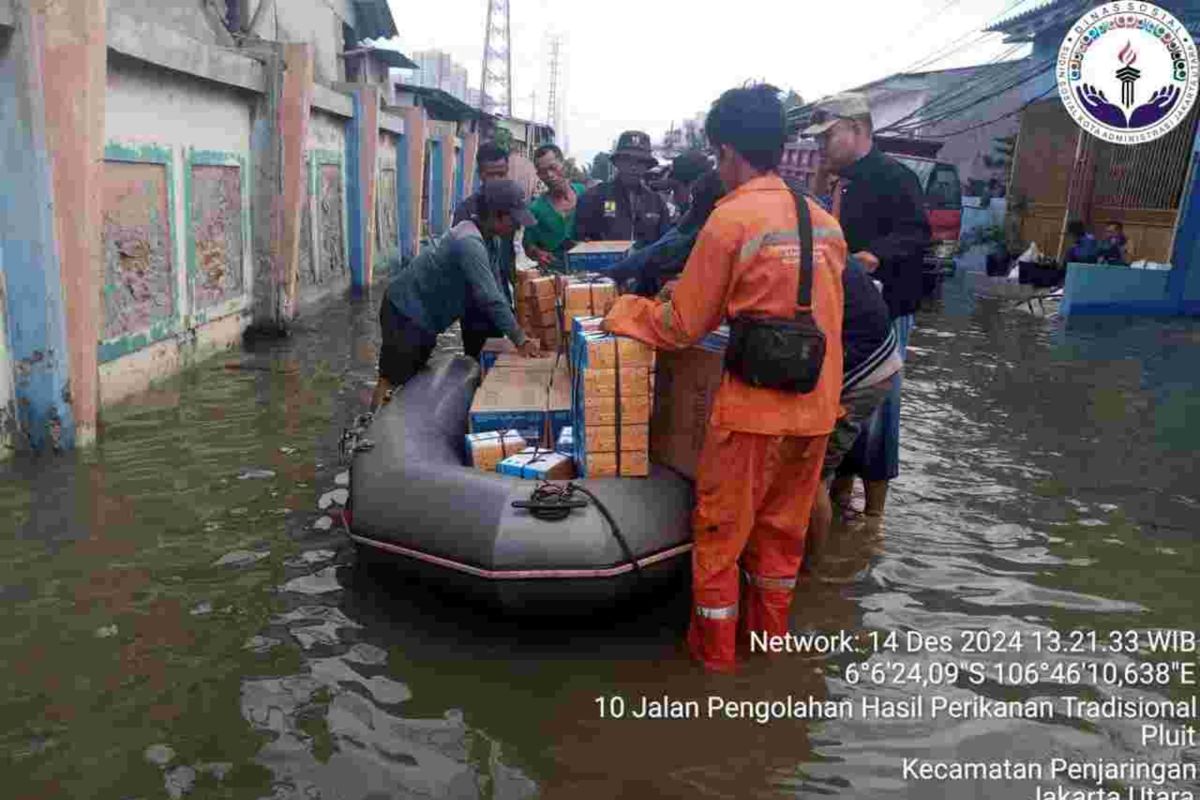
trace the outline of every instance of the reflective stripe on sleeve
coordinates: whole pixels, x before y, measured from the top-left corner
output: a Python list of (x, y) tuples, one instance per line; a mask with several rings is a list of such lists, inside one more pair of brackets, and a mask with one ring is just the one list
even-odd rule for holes
[(698, 616), (708, 619), (717, 620), (736, 619), (738, 608), (736, 603), (732, 605), (720, 607), (712, 607), (696, 606), (696, 612)]

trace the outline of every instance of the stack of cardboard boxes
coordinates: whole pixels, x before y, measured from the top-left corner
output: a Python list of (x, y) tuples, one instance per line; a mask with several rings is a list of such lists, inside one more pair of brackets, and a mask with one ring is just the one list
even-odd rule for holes
[(556, 357), (528, 358), (513, 354), (500, 354), (477, 390), (469, 412), (469, 424), (471, 433), (515, 430), (524, 438), (526, 445), (552, 449), (562, 429), (570, 424), (571, 411), (570, 376), (565, 363)]
[(617, 296), (617, 287), (613, 280), (596, 275), (584, 275), (582, 276), (564, 276), (560, 295), (563, 309), (563, 331), (568, 334), (572, 331), (573, 319), (578, 318), (604, 317), (614, 304)]
[[(613, 280), (593, 274), (547, 276), (534, 269), (516, 270), (516, 307), (519, 324), (553, 353), (565, 342), (567, 356), (525, 359), (505, 340), (488, 340), (482, 358), (487, 375), (471, 406), (468, 448), (474, 466), (520, 477), (563, 480), (575, 477), (647, 477), (651, 461), (694, 479), (714, 396), (722, 380), (727, 328), (722, 328), (687, 350), (658, 353), (636, 340), (604, 333), (599, 326), (615, 301), (618, 290)], [(627, 253), (630, 242), (597, 242), (578, 245), (568, 255), (569, 268), (602, 271)]]
[(655, 352), (651, 347), (633, 339), (608, 334), (597, 329), (602, 318), (575, 318), (571, 349), (572, 379), (572, 437), (577, 472), (584, 477), (643, 477), (649, 474), (649, 427), (655, 380), (654, 374)]

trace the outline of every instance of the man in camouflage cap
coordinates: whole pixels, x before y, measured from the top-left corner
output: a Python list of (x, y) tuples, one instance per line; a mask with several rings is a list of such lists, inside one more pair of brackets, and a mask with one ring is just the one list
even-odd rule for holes
[(580, 241), (599, 240), (631, 240), (644, 243), (656, 241), (671, 224), (665, 200), (645, 184), (644, 177), (649, 168), (656, 165), (657, 161), (653, 155), (649, 135), (640, 131), (625, 131), (620, 136), (611, 157), (612, 162), (617, 171), (615, 178), (592, 188), (580, 199), (576, 217), (576, 232)]

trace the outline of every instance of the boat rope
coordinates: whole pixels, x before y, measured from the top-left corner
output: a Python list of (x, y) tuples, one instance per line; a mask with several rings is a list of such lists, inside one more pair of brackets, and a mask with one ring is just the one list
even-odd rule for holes
[(588, 501), (576, 499), (574, 495), (577, 491), (589, 497), (607, 522), (610, 530), (635, 574), (640, 575), (641, 567), (615, 519), (602, 501), (588, 489), (573, 482), (561, 485), (545, 481), (536, 486), (528, 501), (513, 501), (513, 507), (526, 509), (536, 518), (548, 521), (561, 521), (568, 517), (572, 509), (586, 507)]

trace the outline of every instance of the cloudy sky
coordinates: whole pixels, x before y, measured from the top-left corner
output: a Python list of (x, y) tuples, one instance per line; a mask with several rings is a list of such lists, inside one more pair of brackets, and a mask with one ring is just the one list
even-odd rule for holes
[[(962, 66), (1024, 55), (1028, 49), (1001, 44), (999, 36), (978, 33), (988, 23), (1041, 4), (1042, 0), (845, 0), (817, 3), (810, 0), (745, 0), (703, 8), (692, 0), (609, 0), (604, 5), (580, 0), (511, 0), (513, 113), (520, 117), (546, 118), (550, 35), (563, 37), (565, 123), (558, 139), (581, 162), (610, 147), (621, 129), (645, 129), (656, 141), (671, 123), (703, 112), (722, 91), (750, 79), (765, 79), (811, 100), (901, 71)], [(389, 0), (401, 35), (395, 43), (406, 52), (438, 48), (468, 69), (471, 87), (479, 88), (487, 0)]]

